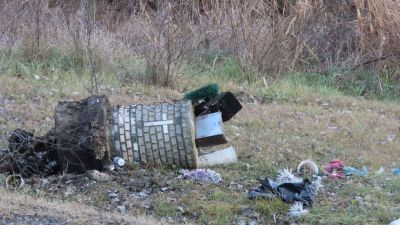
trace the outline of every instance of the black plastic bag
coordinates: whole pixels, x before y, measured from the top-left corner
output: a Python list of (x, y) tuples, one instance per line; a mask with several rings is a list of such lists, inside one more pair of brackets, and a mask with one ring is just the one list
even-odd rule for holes
[(242, 106), (235, 96), (230, 92), (223, 92), (212, 99), (208, 101), (203, 102), (196, 105), (195, 106), (194, 111), (195, 109), (195, 114), (196, 118), (197, 116), (220, 111), (222, 115), (222, 121), (225, 122), (229, 120), (235, 115), (242, 109)]
[(315, 192), (312, 184), (308, 182), (296, 183), (285, 183), (277, 185), (275, 184), (271, 184), (271, 180), (266, 177), (264, 180), (260, 180), (261, 186), (257, 188), (251, 189), (248, 193), (248, 198), (252, 199), (257, 198), (271, 198), (274, 196), (279, 197), (283, 201), (287, 203), (300, 202), (304, 203), (305, 207), (306, 206), (312, 207)]

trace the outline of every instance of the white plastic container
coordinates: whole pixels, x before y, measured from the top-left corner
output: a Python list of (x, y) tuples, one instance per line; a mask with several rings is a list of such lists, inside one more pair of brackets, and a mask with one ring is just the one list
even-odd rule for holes
[(212, 113), (196, 117), (195, 120), (195, 138), (198, 139), (214, 136), (223, 134), (222, 123), (222, 119), (221, 112), (215, 112), (217, 113)]
[(202, 155), (199, 158), (198, 167), (207, 167), (217, 165), (232, 163), (237, 162), (237, 156), (235, 148), (232, 146), (229, 147), (218, 151), (216, 151), (208, 154)]

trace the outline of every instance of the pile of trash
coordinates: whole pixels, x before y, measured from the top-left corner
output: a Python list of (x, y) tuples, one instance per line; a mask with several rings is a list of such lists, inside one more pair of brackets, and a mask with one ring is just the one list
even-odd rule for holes
[(210, 166), (229, 163), (237, 161), (236, 151), (233, 146), (229, 145), (225, 137), (224, 138), (222, 123), (227, 122), (242, 109), (242, 106), (237, 98), (230, 92), (219, 92), (219, 88), (218, 84), (209, 84), (186, 94), (183, 98), (191, 101), (194, 109), (195, 121), (195, 142), (199, 155), (198, 167)]
[(307, 208), (312, 207), (315, 196), (322, 187), (321, 180), (321, 176), (313, 175), (312, 177), (303, 179), (296, 176), (291, 172), (293, 171), (288, 169), (278, 170), (278, 175), (276, 180), (273, 180), (267, 177), (259, 181), (261, 184), (261, 186), (248, 190), (247, 197), (250, 199), (259, 199), (257, 198), (270, 199), (279, 198), (284, 202), (293, 204), (290, 208), (288, 214), (292, 217), (297, 217), (309, 213)]
[(213, 170), (205, 169), (201, 169), (191, 170), (183, 169), (178, 172), (182, 175), (178, 176), (178, 179), (188, 179), (192, 180), (196, 182), (205, 183), (212, 183), (216, 184), (222, 181), (221, 175), (217, 172)]
[[(79, 101), (60, 101), (55, 108), (55, 127), (43, 136), (36, 136), (32, 133), (19, 129), (12, 132), (8, 140), (8, 149), (0, 152), (0, 173), (19, 174), (24, 177), (35, 175), (46, 176), (61, 172), (70, 173), (83, 173), (90, 170), (114, 170), (116, 165), (126, 162), (157, 166), (176, 166), (191, 169), (229, 163), (237, 161), (236, 150), (228, 144), (223, 132), (222, 123), (228, 121), (241, 110), (242, 106), (235, 96), (230, 92), (220, 92), (218, 84), (210, 84), (185, 95), (183, 100), (172, 102), (142, 105), (122, 106), (111, 107), (106, 96), (92, 96)], [(112, 162), (117, 157), (119, 162)]]
[[(324, 172), (327, 176), (328, 178), (333, 179), (337, 178), (339, 179), (343, 179), (347, 177), (354, 176), (367, 176), (369, 175), (369, 171), (367, 167), (365, 166), (360, 169), (356, 168), (357, 167), (345, 166), (345, 165), (342, 161), (338, 159), (335, 159), (328, 163), (328, 164), (324, 165)], [(398, 167), (393, 167), (392, 169), (391, 167), (392, 175), (396, 176), (400, 176), (400, 168)], [(375, 172), (375, 174), (383, 174), (385, 171), (384, 167), (381, 167), (380, 169)]]
[[(285, 169), (279, 170), (276, 180), (271, 179), (267, 177), (259, 180), (261, 186), (253, 188), (248, 191), (247, 196), (250, 199), (279, 199), (286, 203), (292, 204), (289, 209), (287, 215), (292, 218), (293, 218), (305, 215), (309, 212), (308, 210), (313, 204), (315, 197), (323, 188), (322, 182), (323, 180), (344, 179), (351, 176), (368, 176), (369, 172), (367, 166), (360, 169), (354, 167), (346, 166), (340, 159), (334, 159), (322, 167), (324, 171), (320, 172), (316, 163), (311, 160), (302, 161), (297, 168), (297, 174), (293, 173), (291, 169)], [(392, 174), (396, 176), (400, 176), (400, 168), (392, 168)], [(383, 166), (375, 174), (380, 174), (384, 172)]]

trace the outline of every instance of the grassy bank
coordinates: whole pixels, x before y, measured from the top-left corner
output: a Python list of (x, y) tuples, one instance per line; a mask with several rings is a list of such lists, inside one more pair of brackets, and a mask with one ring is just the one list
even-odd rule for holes
[[(61, 186), (37, 186), (35, 182), (27, 186), (23, 194), (86, 204), (99, 210), (116, 211), (117, 203), (109, 199), (110, 190), (116, 192), (126, 207), (125, 214), (153, 216), (167, 223), (222, 224), (257, 221), (264, 224), (296, 222), (300, 224), (385, 224), (400, 217), (399, 204), (400, 188), (399, 178), (391, 175), (390, 167), (399, 166), (398, 155), (400, 118), (398, 86), (394, 81), (385, 78), (385, 73), (360, 72), (319, 74), (315, 73), (296, 73), (284, 75), (274, 79), (267, 76), (263, 79), (252, 79), (253, 75), (244, 73), (232, 58), (222, 58), (214, 62), (203, 61), (189, 64), (180, 72), (173, 87), (150, 86), (143, 83), (139, 76), (145, 76), (145, 67), (138, 58), (102, 62), (96, 73), (97, 82), (95, 92), (108, 95), (112, 105), (168, 101), (181, 98), (185, 92), (206, 83), (217, 82), (223, 89), (235, 92), (244, 105), (243, 110), (231, 121), (224, 124), (226, 136), (238, 151), (239, 163), (213, 168), (221, 174), (225, 181), (217, 185), (195, 183), (175, 179), (177, 169), (150, 168), (144, 171), (135, 167), (113, 175), (114, 181), (107, 183), (92, 184), (82, 174), (72, 182), (60, 179)], [(22, 128), (43, 134), (53, 127), (53, 108), (59, 99), (80, 99), (89, 95), (92, 90), (90, 71), (79, 60), (65, 52), (56, 52), (50, 55), (34, 58), (22, 58), (16, 54), (8, 58), (3, 57), (1, 62), (0, 105), (0, 119), (1, 147), (5, 146), (8, 132), (16, 128)], [(248, 189), (259, 185), (257, 179), (267, 176), (274, 178), (278, 169), (295, 168), (300, 161), (310, 158), (321, 165), (335, 158), (342, 159), (347, 165), (358, 167), (367, 166), (372, 174), (367, 177), (353, 177), (345, 180), (324, 182), (325, 190), (318, 195), (308, 215), (297, 219), (286, 219), (288, 205), (278, 200), (248, 200), (245, 195)], [(126, 184), (142, 177), (154, 179), (151, 193), (147, 199), (150, 207), (142, 207), (133, 196), (139, 191)], [(386, 171), (378, 176), (373, 173), (383, 166)], [(165, 186), (172, 187), (171, 191), (158, 191)], [(69, 195), (64, 195), (69, 190), (75, 190)]]

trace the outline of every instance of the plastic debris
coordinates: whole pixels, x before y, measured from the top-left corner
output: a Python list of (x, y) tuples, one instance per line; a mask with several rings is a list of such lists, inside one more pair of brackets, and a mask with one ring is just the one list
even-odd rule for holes
[(114, 165), (117, 166), (121, 167), (125, 165), (125, 160), (123, 158), (119, 157), (114, 157), (113, 160)]
[(111, 181), (112, 179), (113, 178), (109, 175), (105, 173), (100, 172), (96, 170), (89, 170), (88, 172), (87, 170), (87, 175), (92, 179), (98, 182), (102, 182)]
[[(284, 169), (279, 171), (279, 180), (275, 181), (272, 180), (267, 177), (263, 180), (260, 180), (261, 186), (250, 190), (247, 195), (249, 199), (262, 198), (267, 198), (269, 199), (278, 197), (283, 201), (287, 203), (301, 202), (305, 206), (309, 207), (312, 206), (314, 197), (319, 190), (322, 186), (319, 177), (312, 182), (307, 179), (302, 180), (294, 176), (289, 169)], [(292, 181), (288, 182), (285, 181)]]
[(316, 175), (320, 172), (319, 171), (317, 164), (311, 160), (305, 160), (299, 163), (297, 170), (297, 173), (302, 174), (304, 176), (309, 176)]
[(387, 225), (400, 225), (400, 219), (393, 221), (389, 224)]
[(248, 198), (252, 199), (257, 198), (266, 198), (264, 197), (270, 198), (274, 196), (279, 198), (283, 201), (287, 203), (301, 202), (305, 204), (305, 206), (312, 206), (314, 195), (316, 190), (312, 184), (303, 182), (299, 183), (285, 183), (281, 184), (274, 188), (270, 181), (267, 177), (265, 179), (260, 181), (261, 185), (260, 187), (252, 189), (248, 192)]
[(228, 121), (242, 109), (242, 105), (241, 104), (234, 95), (230, 92), (223, 92), (212, 99), (208, 101), (204, 102), (201, 103), (195, 106), (195, 115), (197, 116), (220, 111), (222, 115), (222, 121), (224, 122)]
[(308, 209), (304, 209), (303, 205), (304, 204), (300, 202), (296, 202), (292, 205), (291, 205), (288, 211), (288, 215), (289, 217), (294, 218), (301, 217), (309, 213), (309, 211)]
[(334, 159), (329, 163), (324, 166), (324, 171), (328, 176), (328, 177), (333, 179), (338, 178), (342, 179), (346, 176), (345, 175), (343, 171), (344, 165), (342, 161), (338, 159)]
[(196, 146), (201, 147), (206, 147), (219, 145), (228, 143), (223, 134), (223, 132), (221, 112), (216, 112), (214, 113), (210, 113), (205, 115), (199, 116), (195, 118), (195, 138)]
[(382, 166), (380, 169), (375, 172), (375, 174), (383, 174), (384, 173), (384, 169)]
[(369, 173), (368, 168), (364, 166), (362, 169), (358, 169), (353, 167), (347, 167), (347, 166), (343, 168), (343, 171), (346, 176), (358, 175), (361, 176), (367, 176)]
[(190, 92), (186, 93), (184, 97), (184, 99), (186, 99), (190, 100), (194, 102), (204, 99), (211, 99), (218, 95), (219, 91), (219, 87), (218, 84), (214, 83), (212, 83)]
[(106, 166), (105, 169), (110, 172), (114, 171), (115, 169), (115, 168), (114, 164), (110, 164)]
[(219, 173), (213, 170), (204, 169), (200, 169), (192, 170), (190, 170), (184, 169), (180, 170), (181, 175), (177, 178), (190, 179), (196, 182), (213, 183), (218, 183), (223, 180), (222, 179)]
[(392, 169), (392, 174), (396, 176), (400, 176), (400, 168), (392, 168), (391, 171)]
[(282, 170), (278, 170), (278, 175), (276, 181), (279, 185), (285, 183), (300, 183), (304, 181), (302, 179), (297, 177), (292, 174), (292, 170), (287, 168), (286, 168)]
[(9, 189), (16, 189), (16, 188), (20, 189), (24, 187), (25, 183), (25, 182), (22, 176), (20, 175), (9, 175), (6, 179), (6, 188)]
[(203, 167), (210, 166), (219, 165), (237, 162), (237, 156), (235, 148), (231, 145), (230, 147), (223, 149), (215, 151), (211, 153), (206, 154), (199, 156), (199, 160), (198, 167)]

